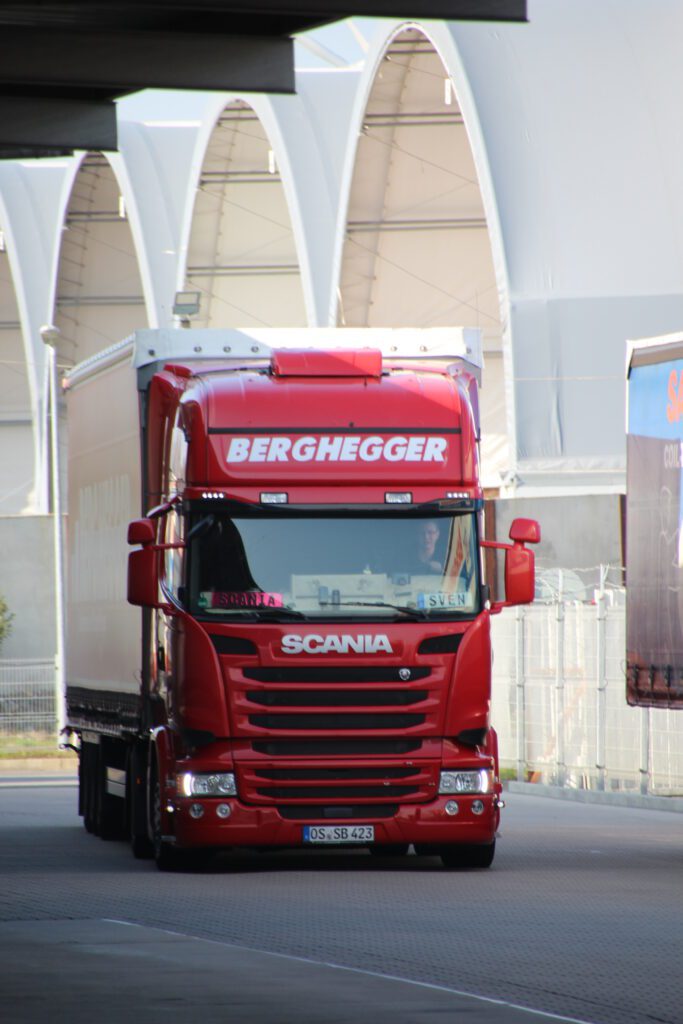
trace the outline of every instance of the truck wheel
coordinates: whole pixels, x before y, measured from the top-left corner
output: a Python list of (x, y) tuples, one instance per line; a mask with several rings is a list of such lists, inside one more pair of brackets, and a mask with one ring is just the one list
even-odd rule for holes
[(147, 787), (147, 747), (136, 744), (129, 751), (127, 767), (127, 793), (126, 800), (131, 850), (135, 859), (151, 859), (155, 853), (148, 832)]
[(489, 868), (494, 860), (495, 850), (495, 839), (490, 845), (454, 845), (441, 848), (440, 855), (445, 868), (454, 869)]
[(97, 753), (92, 744), (84, 744), (81, 755), (82, 764), (81, 769), (81, 782), (83, 789), (83, 795), (82, 799), (84, 824), (86, 831), (92, 834), (96, 834), (97, 823), (95, 763), (95, 757)]
[(165, 872), (182, 870), (192, 866), (194, 862), (194, 851), (178, 850), (171, 844), (162, 840), (161, 823), (161, 788), (157, 770), (155, 768), (152, 780), (150, 806), (152, 821), (152, 839), (153, 855), (158, 869)]
[(125, 802), (122, 798), (108, 793), (107, 788), (107, 755), (109, 748), (106, 741), (102, 741), (99, 746), (96, 762), (96, 775), (98, 791), (98, 799), (99, 817), (97, 833), (103, 840), (121, 839), (125, 837)]

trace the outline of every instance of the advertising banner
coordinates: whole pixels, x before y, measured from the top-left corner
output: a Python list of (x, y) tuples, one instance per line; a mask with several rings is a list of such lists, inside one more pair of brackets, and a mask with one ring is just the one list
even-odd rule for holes
[(672, 706), (683, 703), (683, 531), (681, 527), (683, 504), (681, 493), (683, 478), (683, 359), (632, 367), (629, 382), (629, 407), (627, 453), (627, 700), (641, 706)]

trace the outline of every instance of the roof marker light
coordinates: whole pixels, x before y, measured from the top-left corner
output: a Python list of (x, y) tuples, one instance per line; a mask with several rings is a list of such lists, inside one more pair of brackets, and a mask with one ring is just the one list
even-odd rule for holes
[(385, 492), (385, 503), (403, 504), (412, 503), (412, 492)]
[(260, 495), (260, 500), (262, 504), (284, 504), (288, 503), (288, 494), (284, 492), (262, 492)]

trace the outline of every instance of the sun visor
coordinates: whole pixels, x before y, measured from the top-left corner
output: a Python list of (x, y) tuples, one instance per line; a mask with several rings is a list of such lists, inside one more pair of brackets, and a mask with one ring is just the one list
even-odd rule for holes
[(334, 349), (318, 350), (310, 348), (307, 349), (280, 349), (273, 352), (271, 364), (273, 374), (278, 377), (380, 377), (382, 372), (382, 354), (380, 350), (368, 348), (358, 349)]

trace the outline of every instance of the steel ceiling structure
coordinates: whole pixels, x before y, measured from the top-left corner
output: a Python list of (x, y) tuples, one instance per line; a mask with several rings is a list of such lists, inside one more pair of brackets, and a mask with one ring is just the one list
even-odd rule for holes
[(478, 20), (525, 21), (527, 0), (373, 0), (113, 0), (45, 0), (0, 0), (0, 159), (66, 155), (76, 150), (113, 150), (117, 148), (115, 99), (128, 93), (150, 87), (249, 92), (289, 93), (294, 91), (293, 34), (353, 15)]

